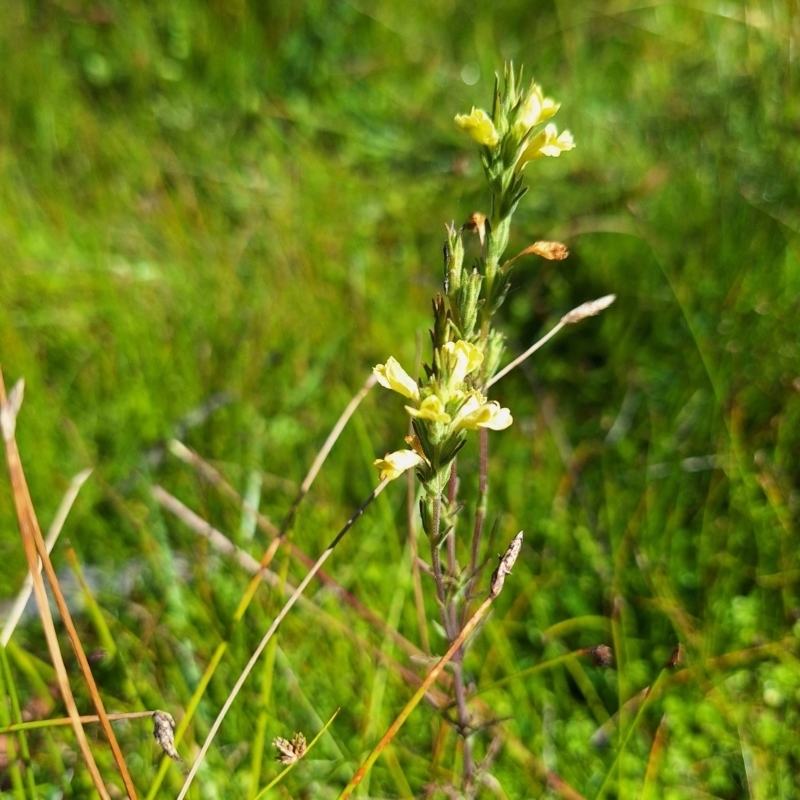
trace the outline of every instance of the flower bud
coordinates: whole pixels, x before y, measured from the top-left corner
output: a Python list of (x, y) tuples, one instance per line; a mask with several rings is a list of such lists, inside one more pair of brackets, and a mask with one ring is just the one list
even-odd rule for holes
[(455, 391), (462, 385), (467, 375), (479, 367), (483, 361), (483, 353), (476, 347), (463, 339), (456, 342), (446, 342), (441, 349), (443, 364), (449, 376), (449, 387)]

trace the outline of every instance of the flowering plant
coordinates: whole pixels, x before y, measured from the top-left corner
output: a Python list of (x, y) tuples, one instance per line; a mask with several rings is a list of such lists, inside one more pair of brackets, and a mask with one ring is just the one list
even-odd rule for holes
[[(508, 64), (502, 85), (496, 80), (491, 114), (475, 108), (468, 114), (455, 116), (455, 125), (479, 145), (479, 154), (491, 195), (490, 214), (474, 213), (458, 229), (453, 222), (445, 227), (443, 292), (433, 299), (432, 358), (420, 380), (414, 380), (393, 356), (373, 369), (377, 383), (404, 396), (413, 433), (405, 438), (408, 448), (389, 453), (374, 462), (382, 481), (393, 480), (413, 467), (421, 485), (420, 518), (430, 545), (432, 570), (444, 630), (453, 655), (454, 691), (460, 729), (463, 736), (464, 788), (469, 792), (475, 787), (468, 731), (472, 728), (462, 674), (463, 645), (458, 644), (467, 635), (465, 620), (477, 578), (488, 482), (487, 430), (503, 431), (514, 423), (510, 410), (487, 396), (488, 388), (564, 326), (600, 312), (614, 300), (612, 295), (571, 310), (546, 337), (498, 372), (504, 349), (504, 335), (494, 328), (491, 320), (508, 295), (511, 267), (524, 255), (535, 255), (549, 259), (564, 259), (569, 253), (560, 242), (536, 242), (505, 261), (512, 216), (525, 193), (524, 170), (527, 164), (544, 156), (555, 157), (575, 147), (570, 131), (559, 132), (550, 120), (560, 108), (534, 81), (523, 89), (521, 79)], [(456, 458), (471, 431), (479, 431), (481, 456), (478, 497), (469, 570), (459, 568), (455, 540), (459, 510)], [(481, 253), (474, 263), (465, 263), (464, 235), (477, 236)], [(509, 568), (493, 575), (491, 597), (495, 597)], [(522, 532), (515, 538), (512, 562), (521, 548)], [(445, 575), (440, 551), (446, 543), (447, 554)], [(355, 777), (343, 796), (358, 782)]]
[[(475, 213), (459, 228), (448, 224), (444, 253), (444, 291), (434, 299), (433, 358), (423, 380), (415, 381), (392, 356), (373, 370), (379, 384), (411, 400), (405, 407), (412, 420), (414, 435), (406, 438), (410, 449), (397, 451), (375, 461), (382, 478), (395, 478), (413, 466), (425, 491), (420, 506), (424, 528), (436, 550), (448, 531), (440, 531), (441, 510), (448, 504), (444, 496), (454, 459), (465, 443), (468, 431), (506, 429), (514, 422), (510, 411), (486, 396), (486, 386), (497, 371), (504, 349), (504, 336), (490, 325), (493, 315), (503, 303), (509, 288), (509, 274), (516, 259), (501, 263), (508, 243), (510, 222), (517, 205), (526, 192), (522, 172), (527, 163), (542, 156), (556, 156), (575, 147), (569, 131), (558, 133), (553, 123), (538, 129), (557, 112), (561, 105), (543, 95), (541, 87), (534, 82), (522, 90), (521, 79), (508, 64), (502, 86), (496, 80), (492, 113), (474, 107), (470, 114), (455, 116), (455, 126), (480, 145), (480, 156), (491, 194), (491, 215)], [(525, 251), (551, 258), (566, 258), (566, 248), (558, 243), (538, 243)], [(465, 264), (464, 234), (478, 235), (482, 253), (475, 264)]]

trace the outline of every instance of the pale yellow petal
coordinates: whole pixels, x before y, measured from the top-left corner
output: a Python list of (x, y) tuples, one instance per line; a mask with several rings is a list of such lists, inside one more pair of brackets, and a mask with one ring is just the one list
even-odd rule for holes
[(510, 426), (514, 422), (509, 409), (503, 408), (495, 400), (476, 407), (467, 408), (467, 403), (458, 416), (455, 425), (456, 430), (462, 429), (473, 430), (484, 428), (495, 430), (502, 430)]
[(456, 115), (454, 121), (457, 128), (467, 134), (477, 143), (491, 147), (495, 146), (499, 141), (499, 136), (491, 119), (487, 113), (481, 109), (477, 109), (473, 107), (472, 112), (468, 115)]
[(561, 152), (571, 150), (576, 146), (570, 132), (566, 130), (558, 134), (555, 124), (548, 124), (545, 128), (530, 139), (517, 164), (517, 170), (522, 169), (529, 161), (537, 159), (543, 156), (558, 157)]
[(383, 459), (377, 459), (373, 462), (374, 466), (380, 470), (380, 480), (394, 480), (410, 468), (421, 465), (424, 461), (417, 453), (412, 450), (403, 450), (387, 453)]
[(423, 400), (418, 409), (410, 406), (405, 407), (410, 416), (421, 419), (425, 419), (436, 422), (449, 423), (452, 417), (445, 411), (444, 405), (439, 397), (435, 395), (431, 395)]
[(389, 357), (386, 364), (380, 364), (375, 366), (373, 371), (380, 385), (393, 390), (406, 397), (415, 400), (419, 399), (419, 389), (416, 382), (407, 374), (394, 357)]

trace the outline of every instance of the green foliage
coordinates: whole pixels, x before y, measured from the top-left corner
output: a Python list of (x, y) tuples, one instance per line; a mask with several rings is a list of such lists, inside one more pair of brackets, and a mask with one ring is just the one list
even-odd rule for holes
[[(570, 327), (492, 390), (516, 422), (492, 437), (486, 556), (492, 560), (516, 531), (525, 530), (523, 554), (463, 666), (478, 688), (557, 659), (482, 694), (508, 735), (491, 770), (508, 797), (540, 797), (548, 791), (531, 758), (591, 799), (618, 756), (605, 797), (798, 797), (800, 696), (797, 502), (800, 448), (798, 92), (791, 5), (580, 3), (360, 2), (153, 4), (6, 0), (0, 20), (0, 356), (7, 383), (25, 376), (27, 395), (16, 430), (35, 506), (46, 528), (73, 473), (95, 467), (65, 527), (119, 650), (94, 668), (109, 710), (165, 708), (178, 719), (229, 624), (248, 577), (151, 500), (150, 486), (158, 483), (259, 558), (267, 544), (260, 531), (250, 540), (242, 513), (166, 451), (164, 440), (177, 436), (215, 464), (243, 494), (254, 469), (262, 473), (259, 509), (279, 521), (335, 419), (375, 365), (390, 353), (411, 366), (417, 330), (426, 347), (430, 297), (440, 288), (445, 224), (489, 209), (480, 160), (452, 124), (453, 115), (490, 98), (494, 72), (511, 58), (563, 103), (558, 120), (574, 134), (576, 150), (526, 167), (530, 190), (517, 208), (508, 253), (542, 238), (566, 241), (572, 254), (566, 262), (519, 260), (497, 320), (512, 355), (522, 351), (580, 302), (614, 291), (619, 300), (601, 316)], [(250, 744), (302, 730), (310, 741), (339, 705), (337, 720), (273, 796), (334, 797), (411, 694), (397, 672), (324, 618), (297, 607), (281, 628), (271, 693), (251, 678), (228, 718), (193, 791), (195, 797), (248, 797), (277, 774), (270, 746), (258, 762)], [(421, 642), (411, 590), (404, 487), (392, 485), (345, 539), (325, 568), (350, 592), (414, 643)], [(314, 557), (375, 484), (372, 458), (396, 447), (402, 400), (373, 392), (344, 432), (297, 517), (292, 540)], [(419, 708), (371, 774), (369, 796), (404, 797), (430, 783), (447, 784), (457, 766), (456, 738), (433, 709)], [(278, 595), (262, 587), (214, 677), (180, 752), (190, 761), (250, 653), (280, 606)], [(70, 731), (28, 733), (38, 790), (89, 797), (88, 778), (75, 763)], [(24, 714), (51, 676), (40, 628), (31, 621), (18, 630), (8, 658)], [(8, 482), (0, 480), (0, 583), (3, 599), (13, 598), (25, 572)], [(144, 796), (159, 766), (148, 722), (118, 728), (129, 765)], [(313, 599), (358, 636), (409, 666), (397, 645), (319, 585)], [(620, 753), (633, 713), (629, 700), (657, 679), (677, 640), (686, 648), (686, 663), (665, 675)], [(602, 642), (615, 649), (612, 670), (565, 654)], [(477, 475), (478, 447), (471, 440), (459, 454), (459, 473)], [(101, 646), (99, 629), (75, 606), (87, 650)], [(273, 567), (297, 583), (304, 570), (280, 551)], [(459, 562), (469, 563), (467, 518), (459, 522)], [(162, 792), (174, 797), (183, 777), (172, 765)], [(103, 774), (114, 780), (108, 751), (97, 745)], [(442, 653), (446, 643), (432, 626), (432, 651)], [(469, 501), (478, 487), (467, 477), (460, 493)], [(478, 760), (492, 737), (474, 736)], [(55, 565), (70, 575), (58, 545)]]

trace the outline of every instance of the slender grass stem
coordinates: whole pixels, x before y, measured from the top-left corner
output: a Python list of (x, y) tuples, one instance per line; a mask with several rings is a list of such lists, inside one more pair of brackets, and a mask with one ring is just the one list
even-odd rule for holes
[[(240, 566), (252, 575), (259, 574), (262, 580), (281, 594), (295, 591), (295, 586), (288, 582), (284, 586), (279, 575), (268, 569), (262, 569), (258, 561), (246, 552), (238, 548), (224, 535), (159, 487), (154, 487), (153, 492), (159, 501), (167, 500), (182, 521), (198, 534), (208, 538), (211, 545), (220, 552), (232, 556)], [(348, 636), (360, 647), (371, 651), (376, 658), (389, 664), (408, 685), (418, 686), (420, 680), (415, 674), (386, 655), (379, 647), (369, 644), (355, 634), (351, 626), (326, 612), (310, 600), (302, 597), (297, 602), (312, 615), (312, 619), (329, 629), (336, 629)], [(202, 677), (195, 694), (198, 702), (228, 645), (227, 641), (220, 643)], [(395, 631), (402, 649), (410, 658), (419, 658), (426, 654)], [(175, 734), (176, 744), (180, 742), (188, 722), (184, 722), (190, 710), (196, 708), (194, 695)], [(445, 696), (430, 697), (433, 706), (442, 707), (448, 705)], [(447, 688), (451, 688), (447, 680), (449, 676), (445, 673), (439, 679)], [(387, 625), (382, 621), (382, 626), (372, 626), (383, 632)], [(368, 624), (372, 622), (370, 618), (364, 617)]]
[(601, 800), (604, 794), (609, 781), (616, 768), (639, 721), (653, 694), (653, 691), (658, 687), (667, 671), (666, 668), (660, 671), (654, 683), (648, 689), (643, 700), (639, 706), (630, 725), (622, 738), (618, 747), (611, 765), (609, 767), (597, 792), (593, 800)]
[(227, 713), (268, 642), (282, 621), (294, 605), (321, 566), (327, 559), (344, 536), (366, 509), (381, 493), (389, 481), (384, 479), (361, 505), (334, 538), (302, 581), (281, 610), (249, 660), (219, 713), (190, 771), (176, 800), (183, 800), (187, 793), (201, 764)]
[(462, 625), (468, 612), (469, 604), (472, 599), (478, 577), (477, 573), (481, 542), (487, 506), (488, 492), (488, 431), (483, 427), (479, 434), (479, 446), (480, 450), (479, 465), (479, 492), (477, 500), (471, 552), (470, 571), (471, 576), (467, 586), (462, 613)]
[(485, 388), (488, 389), (506, 375), (532, 355), (558, 333), (566, 324), (562, 319), (550, 331), (527, 350), (511, 362), (505, 367), (497, 373), (486, 383)]
[[(71, 720), (68, 716), (63, 718), (36, 720), (12, 724), (0, 729), (0, 734), (18, 731), (23, 731), (56, 727), (67, 727), (71, 725)], [(113, 713), (107, 714), (108, 721), (114, 722), (152, 717), (158, 710), (148, 711)], [(80, 721), (85, 724), (99, 723), (100, 719), (97, 715), (80, 715)]]

